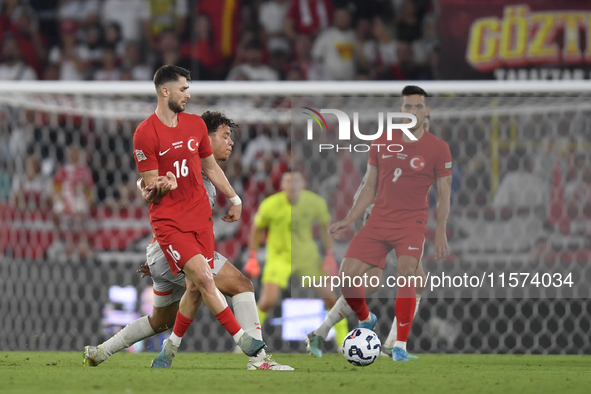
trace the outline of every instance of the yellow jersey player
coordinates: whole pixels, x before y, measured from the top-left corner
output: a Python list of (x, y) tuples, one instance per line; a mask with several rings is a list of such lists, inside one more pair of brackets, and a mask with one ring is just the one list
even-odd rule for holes
[[(281, 191), (268, 197), (261, 203), (254, 220), (249, 239), (250, 258), (244, 268), (246, 274), (252, 278), (257, 277), (260, 273), (260, 267), (255, 254), (261, 243), (264, 231), (268, 230), (266, 246), (267, 256), (261, 280), (262, 290), (258, 303), (260, 321), (262, 325), (268, 312), (275, 303), (281, 290), (286, 288), (292, 273), (302, 276), (309, 276), (318, 283), (326, 275), (336, 275), (338, 270), (332, 251), (332, 240), (328, 235), (327, 229), (331, 219), (325, 200), (320, 196), (304, 188), (304, 180), (301, 172), (288, 170), (283, 174), (281, 182)], [(318, 296), (324, 299), (327, 308), (332, 308), (337, 300), (336, 293), (325, 287), (313, 287)], [(337, 345), (341, 345), (348, 332), (348, 322), (344, 319), (335, 325)], [(318, 225), (322, 242), (326, 256), (323, 264), (313, 234), (313, 225), (315, 221)]]

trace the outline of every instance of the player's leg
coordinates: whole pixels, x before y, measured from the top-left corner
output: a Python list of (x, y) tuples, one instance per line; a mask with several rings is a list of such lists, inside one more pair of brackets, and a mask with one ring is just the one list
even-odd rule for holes
[[(238, 323), (225, 298), (217, 288), (214, 281), (212, 272), (214, 256), (214, 237), (212, 227), (199, 232), (189, 233), (156, 234), (164, 250), (172, 250), (167, 257), (169, 265), (177, 270), (182, 269), (186, 276), (187, 284), (187, 291), (198, 291), (203, 301), (219, 322), (229, 333), (245, 354), (250, 355), (256, 355), (265, 346), (264, 342), (256, 339), (245, 333)], [(192, 299), (185, 294), (181, 300), (171, 336), (164, 343), (162, 351), (152, 362), (152, 368), (166, 368), (170, 366), (183, 337), (194, 318), (195, 313), (199, 305)], [(183, 256), (192, 256), (187, 261), (183, 261)]]
[(270, 282), (262, 283), (261, 290), (261, 294), (258, 301), (257, 305), (260, 321), (262, 325), (266, 319), (268, 312), (273, 306), (277, 300), (279, 296), (281, 288), (278, 284)]
[(402, 232), (392, 232), (390, 241), (394, 246), (398, 257), (397, 272), (398, 277), (397, 282), (398, 289), (395, 304), (395, 314), (397, 321), (397, 328), (396, 341), (392, 353), (392, 357), (394, 361), (409, 361), (406, 352), (406, 346), (417, 304), (416, 299), (416, 288), (417, 282), (420, 286), (423, 282), (417, 274), (419, 266), (419, 262), (422, 258), (426, 232), (426, 227), (422, 225), (418, 226), (409, 226)]
[[(262, 332), (252, 282), (220, 254), (216, 252), (213, 272), (215, 275), (215, 282), (217, 287), (224, 295), (231, 296), (234, 313), (238, 322), (245, 332), (254, 338), (262, 341)], [(247, 370), (293, 370), (291, 366), (279, 364), (275, 361), (263, 349), (255, 356), (251, 356), (247, 365)]]
[[(264, 346), (264, 342), (255, 339), (248, 335), (244, 337), (245, 332), (240, 326), (228, 305), (225, 298), (217, 288), (214, 281), (212, 270), (205, 258), (201, 253), (188, 260), (183, 267), (187, 280), (187, 291), (199, 291), (204, 302), (217, 319), (233, 338), (235, 341), (247, 355), (257, 354)], [(179, 307), (173, 332), (170, 338), (174, 346), (178, 347), (182, 338), (193, 320), (196, 311), (199, 305), (195, 304), (192, 298), (185, 295), (181, 300)]]
[(154, 307), (151, 315), (139, 318), (130, 323), (115, 335), (98, 346), (84, 346), (84, 365), (91, 366), (96, 366), (103, 362), (112, 355), (140, 341), (173, 327), (180, 300), (185, 291), (185, 280), (183, 274), (173, 275), (159, 244), (155, 242), (147, 247), (146, 257), (150, 270), (154, 293), (153, 300)]
[[(327, 315), (333, 310), (339, 298), (330, 286), (322, 286), (313, 288), (318, 297), (323, 299), (328, 312)], [(329, 282), (325, 282), (326, 274), (323, 273), (321, 267), (322, 261), (320, 260), (315, 264), (304, 264), (299, 271), (300, 276), (307, 275), (312, 277), (315, 283), (331, 283)], [(331, 318), (331, 327), (335, 327), (335, 342), (340, 348), (349, 331), (347, 317), (346, 315), (339, 318), (338, 315), (332, 316), (337, 320), (333, 324)], [(330, 329), (329, 327), (325, 334), (321, 336), (324, 341)], [(321, 358), (322, 354), (321, 351), (316, 356)], [(318, 346), (319, 350), (323, 348), (323, 346)], [(313, 344), (311, 348), (315, 348)]]
[[(305, 340), (307, 350), (313, 355), (317, 357), (322, 357), (325, 341), (331, 328), (337, 325), (341, 321), (346, 320), (346, 316), (354, 312), (344, 296), (340, 296), (337, 300), (334, 306), (328, 312), (323, 322), (319, 328), (309, 334), (308, 335)], [(383, 273), (383, 268), (376, 266), (372, 266), (365, 272), (368, 278), (375, 277), (380, 278), (375, 287), (369, 287), (365, 289), (365, 296), (369, 295), (378, 290)], [(368, 280), (368, 283), (376, 283), (376, 281), (372, 282)]]
[[(397, 336), (397, 327), (398, 319), (394, 317), (389, 334), (382, 347), (382, 354), (392, 358), (392, 350), (394, 346)], [(416, 304), (413, 319), (416, 315), (419, 307), (422, 295), (426, 285), (426, 278), (423, 267), (422, 260), (421, 260), (416, 271), (415, 275), (422, 277), (422, 281), (416, 283)], [(418, 357), (407, 352), (407, 358), (418, 358)]]
[(261, 326), (265, 321), (269, 311), (273, 306), (277, 300), (282, 289), (286, 288), (289, 282), (291, 275), (291, 261), (281, 256), (275, 255), (269, 253), (263, 269), (261, 280), (261, 293), (257, 304)]

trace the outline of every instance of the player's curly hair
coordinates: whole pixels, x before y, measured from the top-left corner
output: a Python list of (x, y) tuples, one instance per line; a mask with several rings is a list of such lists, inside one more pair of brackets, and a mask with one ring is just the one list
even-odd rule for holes
[(223, 113), (215, 111), (205, 111), (201, 116), (205, 123), (209, 134), (215, 133), (220, 126), (228, 126), (231, 132), (234, 132), (234, 129), (240, 127), (233, 120), (227, 117)]

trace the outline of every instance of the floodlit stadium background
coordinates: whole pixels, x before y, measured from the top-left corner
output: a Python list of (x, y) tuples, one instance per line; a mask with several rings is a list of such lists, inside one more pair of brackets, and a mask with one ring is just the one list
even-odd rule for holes
[[(160, 19), (142, 2), (124, 1), (28, 1), (4, 1), (0, 21), (3, 46), (0, 79), (66, 79), (62, 82), (0, 82), (0, 350), (79, 350), (86, 344), (97, 344), (126, 322), (149, 312), (150, 280), (141, 280), (134, 270), (144, 261), (145, 247), (151, 238), (147, 209), (134, 190), (137, 171), (131, 154), (133, 130), (155, 107), (153, 87), (149, 81), (155, 68), (167, 62), (189, 67), (195, 74), (189, 112), (198, 114), (207, 109), (220, 110), (239, 123), (232, 156), (223, 169), (245, 203), (241, 222), (233, 225), (216, 224), (217, 249), (240, 268), (244, 262), (248, 230), (260, 200), (277, 190), (281, 173), (289, 166), (303, 165), (310, 188), (326, 198), (334, 219), (344, 217), (365, 170), (365, 156), (342, 154), (322, 159), (292, 132), (290, 111), (293, 96), (329, 97), (330, 108), (347, 108), (352, 95), (361, 112), (396, 107), (399, 91), (407, 84), (418, 84), (443, 103), (432, 113), (431, 132), (448, 142), (454, 159), (452, 210), (448, 224), (448, 237), (452, 254), (446, 263), (434, 262), (431, 243), (435, 231), (429, 231), (425, 259), (426, 269), (442, 263), (458, 270), (464, 264), (499, 264), (522, 271), (541, 263), (584, 266), (591, 258), (591, 109), (588, 103), (591, 90), (588, 81), (479, 82), (425, 81), (431, 79), (459, 79), (444, 52), (455, 50), (457, 68), (472, 67), (468, 79), (515, 78), (529, 79), (589, 77), (583, 61), (556, 62), (529, 68), (504, 62), (500, 52), (496, 69), (484, 67), (487, 59), (445, 44), (454, 40), (445, 1), (408, 1), (374, 2), (388, 8), (389, 13), (362, 2), (317, 1), (329, 11), (345, 2), (352, 17), (349, 46), (341, 47), (341, 59), (323, 59), (315, 46), (336, 44), (327, 20), (312, 9), (310, 24), (298, 1), (231, 2), (170, 0)], [(590, 353), (591, 303), (586, 299), (512, 299), (496, 293), (487, 298), (446, 298), (431, 294), (420, 306), (409, 343), (410, 351), (508, 353)], [(204, 306), (182, 344), (185, 350), (230, 351), (234, 344)], [(289, 312), (278, 303), (263, 331), (272, 351), (303, 351), (302, 343), (281, 340)], [(87, 179), (76, 202), (67, 192), (55, 193), (53, 185), (64, 181), (59, 168), (77, 155)], [(385, 338), (393, 316), (393, 300), (371, 299), (370, 306), (381, 318), (376, 331)], [(474, 19), (488, 12), (503, 23), (503, 5), (475, 12), (467, 0), (464, 5)], [(228, 205), (219, 197), (216, 214), (221, 217)], [(293, 29), (285, 32), (276, 18), (285, 18)], [(121, 23), (120, 39), (113, 35), (113, 21)], [(300, 81), (308, 79), (343, 79), (339, 82)], [(224, 24), (224, 12), (233, 14), (232, 24)], [(348, 244), (336, 244), (338, 259)], [(308, 294), (284, 292), (284, 299)], [(464, 41), (475, 26), (466, 24)], [(548, 2), (559, 12), (564, 3)], [(354, 56), (354, 42), (359, 42), (359, 57)], [(82, 214), (67, 213), (75, 206)], [(199, 82), (208, 79), (228, 82)], [(292, 157), (286, 148), (291, 141)]]

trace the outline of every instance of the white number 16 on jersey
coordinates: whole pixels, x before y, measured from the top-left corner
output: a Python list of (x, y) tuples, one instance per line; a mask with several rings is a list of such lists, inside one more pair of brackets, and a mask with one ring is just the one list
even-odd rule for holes
[(183, 159), (182, 163), (178, 162), (180, 161), (175, 161), (173, 164), (176, 170), (176, 177), (178, 178), (183, 177), (187, 177), (189, 173), (189, 169), (186, 164), (187, 164), (187, 159)]
[(398, 180), (402, 173), (402, 169), (400, 168), (396, 168), (394, 171), (394, 176), (392, 180), (392, 182), (396, 182)]

